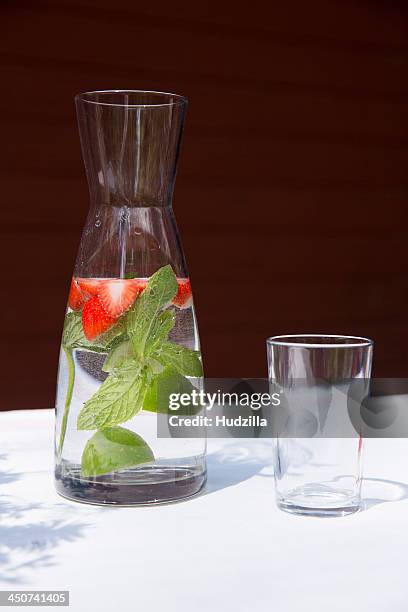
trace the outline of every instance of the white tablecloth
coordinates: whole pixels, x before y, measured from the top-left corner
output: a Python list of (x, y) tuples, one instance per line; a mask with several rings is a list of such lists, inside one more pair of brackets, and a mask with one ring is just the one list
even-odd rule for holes
[(268, 441), (213, 440), (209, 441), (209, 481), (204, 493), (185, 502), (166, 506), (131, 508), (102, 508), (70, 503), (54, 492), (52, 466), (53, 412), (48, 410), (0, 413), (0, 589), (70, 590), (70, 610), (89, 612), (133, 611), (188, 612), (268, 612), (272, 610), (287, 612), (408, 612), (407, 560), (408, 556), (408, 479), (408, 440), (366, 440), (364, 496), (366, 510), (350, 517), (325, 519), (298, 517), (280, 512), (275, 506), (272, 472), (270, 465), (271, 445)]

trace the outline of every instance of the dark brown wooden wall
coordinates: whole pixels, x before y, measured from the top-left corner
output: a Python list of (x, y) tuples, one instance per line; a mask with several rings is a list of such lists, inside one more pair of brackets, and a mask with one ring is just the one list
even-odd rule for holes
[(4, 0), (0, 6), (1, 86), (0, 106), (1, 246), (1, 409), (53, 406), (59, 342), (69, 281), (88, 202), (73, 105), (73, 94), (83, 90), (111, 88), (144, 88), (184, 93), (190, 101), (174, 204), (193, 283), (207, 374), (214, 376), (263, 376), (266, 372), (265, 338), (272, 334), (292, 332), (334, 332), (367, 335), (376, 339), (376, 374), (386, 376), (407, 375), (408, 327), (407, 323), (408, 255), (407, 207), (408, 117), (408, 4), (402, 1), (322, 0), (251, 3), (161, 2), (89, 0)]

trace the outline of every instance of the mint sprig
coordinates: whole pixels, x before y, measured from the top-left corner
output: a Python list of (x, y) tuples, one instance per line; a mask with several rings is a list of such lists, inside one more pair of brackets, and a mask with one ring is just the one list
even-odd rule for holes
[[(142, 409), (146, 394), (151, 398), (150, 388), (162, 370), (170, 366), (180, 375), (197, 377), (202, 375), (202, 366), (199, 352), (191, 350), (179, 345), (169, 342), (167, 338), (175, 323), (175, 311), (166, 308), (177, 293), (178, 287), (177, 280), (171, 266), (165, 266), (152, 275), (145, 289), (126, 315), (126, 329), (123, 334), (124, 341), (116, 345), (108, 356), (103, 369), (110, 374), (98, 390), (84, 405), (78, 416), (77, 427), (81, 430), (89, 430), (115, 426), (130, 420), (134, 415)], [(148, 409), (152, 410), (151, 400)]]
[(68, 382), (67, 395), (58, 450), (60, 455), (63, 446), (75, 377), (75, 368), (73, 353), (75, 349), (107, 354), (103, 369), (109, 375), (93, 396), (85, 402), (78, 416), (77, 425), (78, 430), (97, 430), (87, 443), (82, 456), (82, 472), (84, 476), (94, 476), (154, 460), (153, 453), (144, 441), (136, 434), (118, 426), (132, 418), (142, 409), (155, 412), (166, 412), (168, 408), (168, 397), (171, 392), (188, 392), (194, 388), (186, 377), (200, 377), (203, 373), (200, 353), (169, 341), (168, 336), (175, 324), (176, 316), (174, 309), (170, 305), (178, 290), (177, 279), (170, 265), (166, 265), (151, 276), (144, 290), (127, 313), (120, 318), (114, 327), (93, 342), (88, 341), (83, 333), (81, 313), (73, 312), (66, 315), (62, 343), (68, 362)]

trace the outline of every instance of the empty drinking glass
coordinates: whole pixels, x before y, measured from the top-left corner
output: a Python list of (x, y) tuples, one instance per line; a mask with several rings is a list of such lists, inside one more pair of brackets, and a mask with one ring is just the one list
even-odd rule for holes
[(271, 337), (267, 341), (270, 392), (280, 392), (282, 400), (274, 430), (274, 466), (277, 504), (283, 510), (296, 514), (318, 516), (341, 516), (358, 511), (361, 505), (362, 451), (362, 437), (353, 426), (350, 417), (350, 405), (359, 408), (368, 393), (372, 359), (373, 342), (367, 338), (333, 335), (307, 335), (300, 336), (292, 335)]

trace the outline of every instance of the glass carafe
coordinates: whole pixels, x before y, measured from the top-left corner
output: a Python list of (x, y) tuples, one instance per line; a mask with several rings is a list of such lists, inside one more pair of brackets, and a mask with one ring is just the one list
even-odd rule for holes
[(157, 434), (157, 413), (169, 410), (157, 388), (178, 390), (201, 385), (203, 376), (200, 348), (189, 277), (172, 209), (172, 196), (187, 100), (179, 95), (142, 91), (101, 91), (81, 94), (75, 97), (83, 156), (89, 185), (91, 205), (82, 236), (70, 289), (61, 346), (56, 403), (56, 488), (65, 497), (84, 502), (100, 504), (131, 505), (165, 502), (191, 496), (200, 490), (206, 479), (205, 439), (160, 438)]

